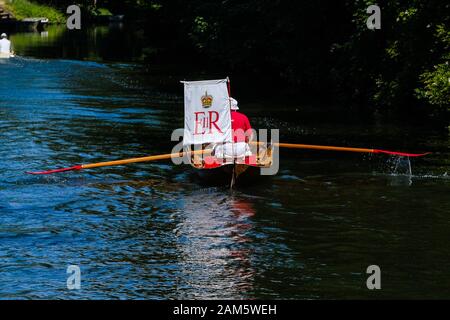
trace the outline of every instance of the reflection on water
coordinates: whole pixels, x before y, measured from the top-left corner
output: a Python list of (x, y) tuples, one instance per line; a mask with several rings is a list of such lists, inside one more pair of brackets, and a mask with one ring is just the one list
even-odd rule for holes
[(135, 30), (133, 26), (126, 26), (122, 24), (113, 24), (111, 25), (104, 25), (85, 27), (80, 30), (68, 30), (65, 26), (57, 25), (49, 25), (44, 32), (12, 34), (11, 40), (18, 55), (23, 56), (36, 56), (48, 58), (80, 59), (84, 60), (127, 61), (136, 61), (144, 59), (146, 49), (142, 48), (143, 33)]
[[(0, 168), (0, 258), (2, 262), (0, 298), (130, 298), (137, 299), (198, 298), (333, 298), (445, 297), (449, 295), (450, 227), (448, 136), (426, 128), (332, 122), (309, 118), (285, 106), (250, 104), (242, 106), (256, 127), (281, 128), (282, 140), (319, 144), (361, 146), (419, 151), (430, 150), (436, 153), (423, 159), (396, 159), (396, 163), (385, 157), (335, 153), (282, 150), (279, 174), (257, 184), (230, 192), (228, 188), (204, 188), (195, 177), (193, 169), (165, 162), (149, 163), (48, 176), (26, 176), (23, 171), (154, 154), (165, 153), (172, 148), (170, 131), (183, 125), (182, 92), (177, 95), (160, 89), (133, 64), (106, 64), (98, 62), (98, 57), (113, 57), (103, 43), (113, 35), (101, 27), (94, 32), (100, 44), (90, 43), (79, 50), (82, 58), (96, 57), (97, 62), (38, 58), (44, 56), (71, 57), (77, 40), (51, 27), (47, 34), (19, 34), (12, 38), (23, 57), (0, 62)], [(383, 290), (375, 293), (365, 289), (366, 267), (372, 264), (379, 264), (383, 273)], [(69, 264), (81, 265), (82, 290), (69, 292), (66, 288), (66, 269)], [(54, 45), (58, 36), (67, 46)], [(283, 114), (273, 113), (274, 108)]]
[(248, 298), (248, 293), (253, 291), (252, 286), (256, 272), (250, 262), (252, 253), (251, 249), (254, 245), (248, 235), (253, 229), (251, 218), (255, 213), (251, 203), (246, 200), (221, 192), (198, 192), (184, 197), (183, 219), (177, 226), (175, 233), (178, 238), (178, 248), (180, 252), (180, 258), (183, 262), (179, 281), (184, 285), (191, 284), (181, 297), (189, 299), (224, 298)]

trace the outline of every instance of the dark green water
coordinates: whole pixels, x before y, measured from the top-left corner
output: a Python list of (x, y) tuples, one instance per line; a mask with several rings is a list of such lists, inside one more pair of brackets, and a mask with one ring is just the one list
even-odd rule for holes
[[(246, 298), (309, 299), (332, 298), (448, 298), (450, 294), (450, 220), (448, 132), (432, 130), (426, 127), (390, 125), (375, 121), (368, 123), (326, 115), (300, 102), (293, 107), (282, 104), (268, 104), (249, 99), (240, 105), (257, 128), (280, 128), (282, 141), (435, 152), (428, 157), (411, 161), (412, 175), (406, 174), (406, 159), (327, 152), (281, 151), (280, 173), (256, 185), (239, 188), (231, 192), (227, 188), (203, 186), (196, 178), (193, 169), (168, 162), (150, 163), (46, 176), (27, 176), (24, 171), (170, 152), (173, 145), (170, 141), (171, 131), (183, 125), (182, 87), (166, 89), (165, 83), (179, 81), (171, 68), (159, 65), (143, 68), (138, 62), (143, 54), (137, 42), (128, 53), (117, 51), (115, 41), (124, 29), (90, 28), (84, 34), (68, 34), (58, 27), (49, 29), (49, 34), (17, 34), (12, 37), (19, 57), (0, 62), (0, 298), (91, 299)], [(376, 264), (382, 269), (382, 290), (372, 292), (366, 288), (366, 267)], [(72, 264), (79, 265), (82, 273), (81, 290), (68, 291), (66, 268)]]

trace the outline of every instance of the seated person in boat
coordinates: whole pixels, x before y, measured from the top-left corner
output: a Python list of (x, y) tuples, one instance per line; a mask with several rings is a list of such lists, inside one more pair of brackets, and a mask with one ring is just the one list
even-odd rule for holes
[(250, 148), (248, 144), (252, 139), (253, 132), (248, 117), (242, 113), (238, 112), (239, 109), (237, 100), (230, 98), (231, 118), (232, 123), (233, 139), (234, 143), (228, 143), (216, 145), (214, 151), (216, 158), (243, 158), (252, 154)]
[(0, 37), (0, 56), (5, 57), (10, 57), (12, 53), (11, 50), (11, 42), (7, 39), (7, 35), (4, 33), (2, 33)]

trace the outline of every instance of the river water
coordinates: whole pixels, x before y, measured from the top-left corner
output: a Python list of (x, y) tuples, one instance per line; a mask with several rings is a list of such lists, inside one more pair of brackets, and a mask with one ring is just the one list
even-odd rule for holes
[[(299, 103), (293, 106), (247, 99), (240, 104), (256, 128), (280, 128), (282, 141), (434, 152), (425, 158), (408, 160), (388, 157), (298, 150), (281, 150), (280, 173), (254, 185), (240, 187), (232, 191), (225, 187), (206, 186), (199, 182), (190, 166), (176, 166), (167, 161), (106, 168), (46, 176), (28, 176), (25, 171), (170, 152), (174, 142), (169, 141), (172, 130), (183, 126), (182, 87), (166, 89), (165, 80), (178, 77), (160, 66), (144, 67), (139, 63), (142, 51), (135, 47), (131, 56), (110, 51), (118, 32), (107, 27), (91, 28), (85, 38), (70, 35), (56, 26), (44, 34), (17, 34), (12, 37), (19, 57), (0, 62), (0, 299), (78, 299), (179, 299), (230, 298), (234, 299), (409, 298), (448, 298), (450, 293), (450, 225), (449, 134), (444, 130), (435, 130), (419, 125), (409, 126), (372, 121), (368, 122), (329, 116), (325, 119), (313, 107)], [(378, 265), (381, 269), (382, 290), (370, 291), (366, 286), (368, 265)], [(78, 265), (81, 270), (81, 290), (67, 290), (68, 265)], [(89, 44), (76, 52), (80, 40)], [(407, 174), (410, 163), (413, 174)]]

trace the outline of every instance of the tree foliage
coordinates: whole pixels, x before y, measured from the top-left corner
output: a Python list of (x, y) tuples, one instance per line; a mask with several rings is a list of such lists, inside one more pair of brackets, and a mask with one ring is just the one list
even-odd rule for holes
[[(116, 14), (126, 13), (129, 17), (148, 21), (152, 32), (157, 33), (174, 51), (193, 52), (213, 63), (216, 68), (233, 74), (246, 76), (262, 83), (270, 83), (272, 89), (318, 99), (322, 99), (348, 106), (355, 106), (367, 111), (403, 111), (412, 109), (423, 110), (425, 104), (431, 112), (433, 108), (446, 109), (449, 104), (449, 58), (450, 2), (446, 0), (349, 0), (337, 1), (317, 0), (313, 1), (255, 0), (98, 0), (95, 5), (107, 8)], [(381, 9), (381, 30), (369, 30), (366, 25), (368, 6), (377, 3)], [(63, 6), (73, 1), (41, 0), (47, 3)], [(79, 1), (91, 7), (94, 1)]]
[(440, 109), (445, 109), (450, 110), (450, 67), (449, 63), (450, 57), (450, 30), (443, 25), (438, 25), (436, 28), (436, 38), (438, 42), (442, 44), (445, 54), (444, 53), (440, 59), (441, 63), (434, 65), (433, 69), (426, 71), (420, 75), (422, 86), (416, 89), (417, 97), (424, 99), (432, 105), (436, 106)]

